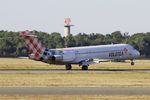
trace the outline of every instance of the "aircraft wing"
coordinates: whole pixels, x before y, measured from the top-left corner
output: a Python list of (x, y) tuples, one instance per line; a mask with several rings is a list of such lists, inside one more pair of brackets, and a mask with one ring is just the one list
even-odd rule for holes
[(98, 63), (99, 62), (92, 60), (94, 59), (88, 59), (86, 60), (82, 60), (79, 65), (81, 66), (85, 65), (89, 65)]
[(94, 59), (94, 61), (98, 63), (103, 62), (108, 62), (114, 60), (112, 59)]
[(83, 61), (81, 65), (87, 65), (96, 64), (98, 62), (92, 61), (88, 61), (90, 62), (85, 61), (84, 62)]
[(88, 65), (95, 64), (102, 62), (108, 62), (114, 60), (112, 59), (85, 59), (87, 60), (83, 60), (80, 62), (80, 66), (84, 65)]

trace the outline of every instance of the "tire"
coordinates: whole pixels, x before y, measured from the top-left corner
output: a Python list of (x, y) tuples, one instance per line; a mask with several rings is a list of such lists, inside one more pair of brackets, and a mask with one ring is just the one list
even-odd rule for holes
[(87, 65), (83, 65), (82, 68), (82, 70), (88, 70), (88, 66)]
[(133, 62), (131, 62), (132, 67), (134, 65), (136, 64)]
[(72, 68), (71, 64), (67, 64), (66, 66), (66, 70), (71, 70)]

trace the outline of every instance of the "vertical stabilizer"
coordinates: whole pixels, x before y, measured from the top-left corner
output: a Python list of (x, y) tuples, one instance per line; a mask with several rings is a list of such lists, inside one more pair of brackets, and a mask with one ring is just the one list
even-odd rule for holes
[(40, 54), (42, 54), (43, 53), (45, 49), (42, 45), (40, 41), (38, 39), (36, 34), (35, 36), (35, 33), (31, 31), (24, 31), (20, 33), (20, 37), (24, 40), (27, 48), (28, 48), (30, 56), (29, 54), (29, 58), (37, 60), (41, 59), (40, 58)]

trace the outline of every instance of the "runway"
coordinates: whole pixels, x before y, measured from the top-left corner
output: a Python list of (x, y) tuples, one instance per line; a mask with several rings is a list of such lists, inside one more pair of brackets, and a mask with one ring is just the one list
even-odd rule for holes
[(115, 87), (7, 87), (3, 88), (0, 88), (0, 94), (11, 94), (9, 95), (16, 94), (26, 94), (26, 95), (30, 94), (34, 94), (39, 95), (37, 94), (44, 95), (150, 95), (150, 88), (145, 87), (147, 88), (133, 87), (135, 88), (131, 87), (129, 88)]
[(146, 73), (150, 73), (150, 69), (91, 69), (83, 71), (84, 70), (78, 69), (69, 70), (61, 69), (0, 69), (0, 74), (9, 74), (22, 73), (26, 73), (37, 74), (41, 74), (56, 73), (128, 73), (139, 72), (144, 73), (142, 72)]
[[(44, 95), (150, 95), (150, 87), (114, 87), (0, 87), (0, 94), (8, 94), (12, 95), (13, 94), (23, 94), (28, 95), (32, 94), (39, 95), (37, 94)], [(86, 71), (83, 71), (79, 69), (75, 69), (68, 71), (64, 69), (0, 69), (0, 74), (5, 74), (26, 73), (41, 74), (58, 73), (78, 73), (101, 73), (99, 74), (108, 73), (137, 73), (135, 72), (144, 73), (150, 73), (150, 69), (90, 69)]]

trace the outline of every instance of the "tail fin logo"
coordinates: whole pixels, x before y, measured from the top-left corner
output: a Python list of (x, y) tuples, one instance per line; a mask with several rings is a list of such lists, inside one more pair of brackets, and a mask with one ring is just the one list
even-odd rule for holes
[(40, 54), (44, 52), (45, 48), (43, 47), (41, 43), (38, 39), (34, 32), (28, 31), (23, 31), (25, 32), (21, 32), (19, 36), (24, 40), (26, 45), (28, 49), (30, 54), (34, 54), (35, 59), (39, 59), (40, 58)]

